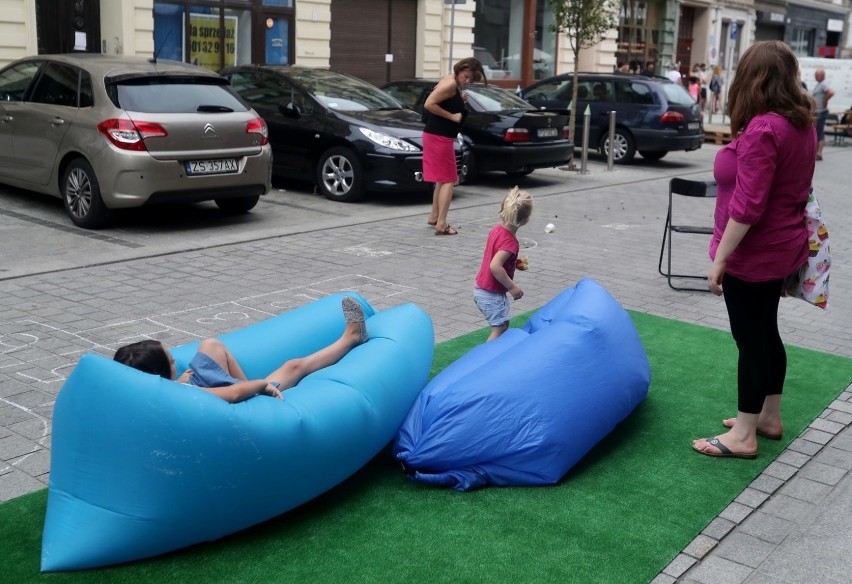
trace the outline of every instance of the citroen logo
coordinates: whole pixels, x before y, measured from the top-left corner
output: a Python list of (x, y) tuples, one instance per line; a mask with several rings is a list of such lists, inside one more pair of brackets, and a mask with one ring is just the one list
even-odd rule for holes
[(214, 126), (210, 123), (206, 123), (203, 129), (202, 135), (202, 139), (217, 139), (218, 137), (217, 133)]

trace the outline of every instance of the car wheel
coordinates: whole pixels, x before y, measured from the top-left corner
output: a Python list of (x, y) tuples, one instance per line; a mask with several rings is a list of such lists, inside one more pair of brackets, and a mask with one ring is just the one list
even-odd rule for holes
[[(621, 129), (616, 129), (613, 140), (614, 144), (613, 151), (613, 163), (622, 164), (630, 162), (636, 154), (636, 150), (633, 138), (629, 133)], [(609, 150), (609, 134), (607, 133), (602, 138), (600, 144), (600, 151), (604, 156), (608, 156)]]
[(354, 152), (347, 148), (341, 147), (334, 147), (325, 152), (320, 159), (317, 168), (317, 183), (321, 192), (329, 199), (344, 202), (352, 202), (362, 199), (364, 194), (363, 183), (363, 175), (360, 162)]
[(472, 151), (468, 153), (466, 161), (465, 160), (466, 171), (461, 182), (468, 184), (475, 182), (479, 176), (479, 170), (475, 155), (474, 155)]
[(85, 159), (77, 158), (69, 163), (64, 174), (62, 184), (62, 196), (67, 214), (74, 224), (82, 228), (95, 229), (105, 225), (110, 214), (102, 199), (98, 182), (93, 169)]
[(643, 158), (650, 161), (658, 161), (664, 157), (669, 153), (666, 151), (639, 151)]
[(514, 178), (521, 178), (527, 176), (532, 173), (534, 169), (525, 169), (517, 171), (506, 171), (507, 176)]
[(259, 195), (251, 197), (220, 199), (216, 199), (215, 202), (219, 209), (228, 214), (239, 214), (246, 213), (255, 207), (260, 199)]

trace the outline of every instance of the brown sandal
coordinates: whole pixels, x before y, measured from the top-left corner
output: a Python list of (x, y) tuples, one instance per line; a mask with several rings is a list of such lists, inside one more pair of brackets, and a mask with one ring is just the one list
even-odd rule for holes
[(458, 233), (451, 225), (447, 224), (445, 228), (442, 230), (437, 230), (435, 231), (435, 235), (455, 235)]

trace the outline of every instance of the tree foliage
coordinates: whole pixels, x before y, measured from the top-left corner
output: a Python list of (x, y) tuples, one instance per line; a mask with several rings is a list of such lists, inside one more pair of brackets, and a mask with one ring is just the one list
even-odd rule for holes
[[(555, 19), (555, 23), (552, 27), (556, 32), (565, 33), (574, 55), (574, 70), (572, 94), (572, 104), (576, 104), (578, 91), (577, 75), (579, 68), (579, 54), (581, 50), (592, 47), (601, 41), (608, 32), (616, 28), (620, 4), (620, 0), (547, 0), (553, 12)], [(569, 129), (572, 140), (575, 136), (576, 118), (576, 108), (572, 107), (569, 122)], [(578, 140), (574, 139), (575, 145)]]

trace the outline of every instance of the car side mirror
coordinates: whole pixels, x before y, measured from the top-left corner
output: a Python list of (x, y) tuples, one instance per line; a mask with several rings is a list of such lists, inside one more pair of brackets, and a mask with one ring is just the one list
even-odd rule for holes
[(279, 109), (282, 115), (293, 118), (298, 118), (302, 115), (302, 111), (300, 107), (292, 102), (287, 103), (289, 104), (279, 106)]

